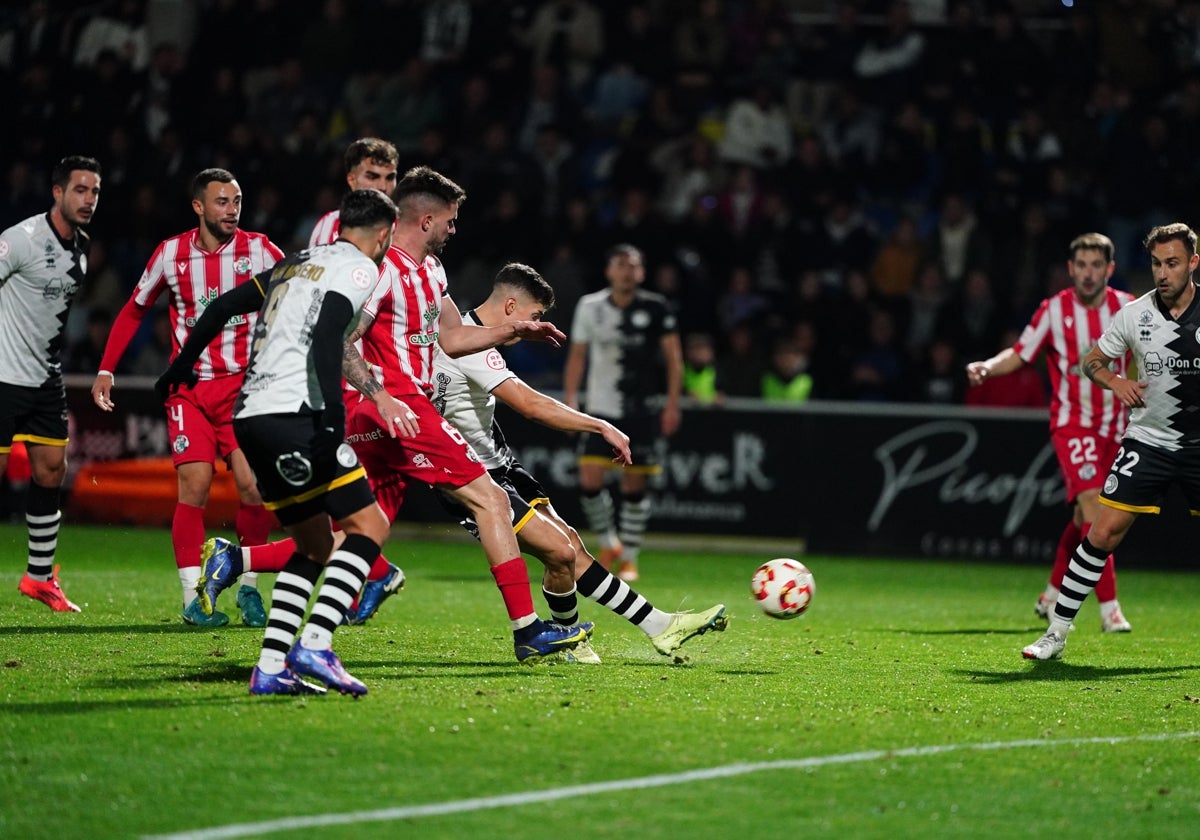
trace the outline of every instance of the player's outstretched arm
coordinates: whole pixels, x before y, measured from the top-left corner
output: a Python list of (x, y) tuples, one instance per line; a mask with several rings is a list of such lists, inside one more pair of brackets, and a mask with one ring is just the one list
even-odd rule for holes
[(989, 378), (1011, 374), (1024, 365), (1024, 360), (1009, 346), (988, 360), (972, 362), (966, 366), (967, 377), (971, 386), (978, 386)]
[(450, 296), (443, 296), (439, 325), (438, 344), (450, 358), (458, 358), (505, 344), (516, 339), (544, 341), (560, 348), (567, 337), (550, 322), (536, 321), (515, 321), (492, 326), (481, 326), (464, 323)]
[(585, 432), (599, 434), (614, 448), (614, 462), (624, 465), (632, 464), (628, 436), (608, 422), (575, 409), (531, 387), (515, 376), (504, 381), (492, 391), (495, 396), (525, 417), (557, 430), (571, 432)]

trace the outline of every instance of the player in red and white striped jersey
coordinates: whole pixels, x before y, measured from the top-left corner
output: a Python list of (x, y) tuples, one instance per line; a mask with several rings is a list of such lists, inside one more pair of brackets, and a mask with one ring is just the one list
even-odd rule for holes
[[(218, 338), (203, 351), (196, 369), (200, 380), (193, 388), (182, 388), (165, 403), (173, 459), (178, 477), (178, 499), (172, 523), (174, 553), (183, 595), (183, 621), (195, 626), (221, 626), (229, 620), (224, 614), (204, 615), (194, 591), (200, 572), (201, 546), (206, 541), (203, 517), (218, 455), (224, 458), (235, 479), (241, 504), (235, 525), (240, 542), (250, 545), (265, 543), (272, 525), (272, 515), (264, 509), (253, 474), (232, 433), (232, 408), (249, 360), (251, 334), (256, 314), (229, 319)], [(239, 229), (242, 192), (232, 172), (212, 167), (197, 174), (192, 182), (192, 207), (198, 218), (197, 228), (159, 243), (134, 292), (120, 312), (107, 342), (91, 395), (101, 410), (113, 410), (114, 370), (146, 314), (165, 291), (173, 325), (173, 358), (209, 302), (283, 259), (283, 253), (264, 235)], [(238, 598), (244, 623), (262, 627), (266, 617), (253, 577), (244, 583)]]
[[(1068, 270), (1074, 285), (1044, 300), (1015, 344), (986, 361), (968, 363), (967, 372), (971, 385), (978, 385), (989, 378), (1010, 374), (1045, 352), (1051, 387), (1050, 422), (1052, 441), (1064, 480), (1068, 501), (1074, 504), (1074, 515), (1060, 539), (1049, 583), (1035, 606), (1038, 616), (1048, 618), (1056, 600), (1072, 554), (1099, 513), (1099, 493), (1125, 430), (1128, 414), (1112, 392), (1094, 384), (1080, 372), (1080, 362), (1100, 338), (1118, 310), (1132, 300), (1134, 296), (1107, 286), (1115, 267), (1113, 242), (1105, 235), (1090, 232), (1071, 241)], [(1096, 589), (1101, 611), (1102, 629), (1107, 632), (1127, 632), (1132, 628), (1120, 610), (1113, 560), (1110, 555)], [(1116, 361), (1118, 374), (1126, 375), (1128, 357)]]
[[(350, 190), (363, 189), (376, 189), (391, 197), (397, 181), (398, 153), (394, 145), (381, 139), (369, 137), (356, 140), (347, 147), (344, 157), (347, 184)], [(316, 224), (310, 236), (309, 247), (336, 242), (339, 230), (339, 210), (333, 210), (323, 215)]]
[[(407, 171), (394, 192), (399, 213), (393, 244), (382, 266), (380, 283), (364, 307), (358, 325), (345, 342), (344, 378), (365, 395), (347, 418), (347, 436), (367, 472), (380, 505), (394, 522), (411, 480), (434, 485), (467, 508), (479, 527), (479, 537), (510, 619), (517, 659), (524, 660), (572, 647), (591, 633), (590, 625), (565, 626), (540, 621), (533, 606), (528, 573), (514, 533), (513, 511), (506, 492), (492, 479), (464, 437), (438, 413), (431, 400), (435, 344), (453, 358), (488, 349), (518, 338), (559, 342), (566, 337), (549, 322), (520, 321), (488, 327), (465, 323), (447, 290), (446, 272), (437, 256), (455, 232), (458, 209), (466, 194), (458, 185), (426, 166)], [(575, 596), (573, 564), (548, 569), (544, 582), (549, 591)], [(362, 357), (355, 348), (361, 338)]]

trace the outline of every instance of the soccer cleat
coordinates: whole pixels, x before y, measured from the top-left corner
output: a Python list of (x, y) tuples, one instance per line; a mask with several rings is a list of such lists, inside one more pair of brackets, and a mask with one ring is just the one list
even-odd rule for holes
[(1131, 624), (1126, 620), (1118, 606), (1105, 615), (1101, 616), (1102, 624), (1102, 632), (1109, 633), (1124, 633), (1131, 632), (1132, 628)]
[[(229, 541), (221, 538), (210, 538), (204, 543), (201, 553), (201, 573), (196, 585), (201, 610), (207, 615), (213, 614), (218, 595), (232, 584), (242, 574), (240, 557), (234, 557), (239, 552), (239, 548)], [(251, 626), (265, 626), (265, 623)], [(261, 599), (259, 605), (261, 611)]]
[(577, 664), (597, 665), (601, 664), (602, 660), (591, 645), (589, 639), (586, 638), (581, 641), (572, 649), (567, 650), (563, 652), (563, 661), (568, 663)]
[(377, 612), (382, 602), (396, 592), (404, 587), (405, 575), (399, 567), (393, 564), (389, 564), (390, 568), (385, 578), (375, 581), (366, 581), (358, 600), (357, 606), (353, 606), (347, 611), (346, 622), (353, 625), (363, 624)]
[(1039, 595), (1038, 600), (1035, 605), (1035, 615), (1049, 622), (1052, 611), (1055, 605), (1055, 600), (1047, 599), (1044, 593)]
[(615, 562), (620, 558), (623, 552), (623, 547), (620, 542), (616, 542), (615, 544), (609, 547), (602, 547), (596, 557), (597, 562), (606, 570), (610, 570)]
[(323, 650), (313, 650), (305, 648), (297, 641), (287, 655), (285, 662), (298, 676), (307, 676), (312, 677), (343, 694), (349, 694), (355, 697), (367, 694), (368, 690), (366, 685), (346, 671), (337, 655), (331, 648)]
[(517, 660), (523, 663), (532, 664), (547, 656), (575, 648), (581, 642), (590, 638), (595, 625), (590, 621), (569, 626), (543, 622), (539, 619), (535, 624), (521, 632), (521, 638), (514, 632), (514, 650)]
[(238, 590), (236, 602), (241, 615), (242, 622), (246, 627), (261, 628), (266, 626), (267, 617), (262, 598), (258, 590), (253, 587), (242, 585)]
[(1057, 659), (1061, 658), (1066, 642), (1065, 634), (1060, 635), (1054, 629), (1050, 629), (1034, 643), (1022, 649), (1022, 654), (1025, 659), (1044, 660)]
[(226, 614), (215, 610), (210, 614), (206, 614), (200, 606), (199, 596), (192, 600), (182, 612), (183, 621), (187, 624), (199, 627), (208, 628), (222, 627), (228, 624), (229, 619)]
[(321, 686), (306, 682), (298, 677), (292, 670), (287, 668), (279, 674), (268, 674), (262, 671), (256, 666), (252, 673), (249, 688), (250, 695), (323, 695), (327, 693), (327, 689)]
[(674, 613), (666, 630), (650, 639), (656, 650), (664, 656), (671, 656), (687, 641), (695, 636), (704, 634), (710, 630), (724, 631), (728, 625), (728, 618), (724, 614), (725, 608), (724, 604), (719, 604), (701, 613)]
[(54, 565), (51, 579), (47, 581), (41, 581), (31, 578), (27, 571), (19, 581), (18, 589), (21, 594), (44, 603), (53, 611), (66, 612), (81, 612), (81, 608), (69, 600), (62, 591), (58, 579), (59, 565)]
[(626, 582), (635, 582), (639, 577), (638, 568), (635, 561), (627, 560), (621, 560), (618, 564), (616, 574), (617, 577)]

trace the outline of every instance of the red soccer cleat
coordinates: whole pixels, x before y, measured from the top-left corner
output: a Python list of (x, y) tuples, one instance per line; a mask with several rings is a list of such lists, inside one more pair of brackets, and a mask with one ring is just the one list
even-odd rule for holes
[(19, 591), (26, 596), (44, 603), (54, 611), (65, 612), (81, 612), (81, 608), (66, 598), (59, 584), (58, 578), (59, 566), (55, 564), (51, 580), (45, 581), (39, 581), (31, 578), (27, 572), (22, 578), (18, 587)]

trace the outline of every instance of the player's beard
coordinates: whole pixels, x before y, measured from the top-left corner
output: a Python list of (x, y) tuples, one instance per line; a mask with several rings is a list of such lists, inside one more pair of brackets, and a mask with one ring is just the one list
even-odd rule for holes
[(228, 233), (224, 231), (221, 220), (214, 222), (204, 217), (203, 222), (206, 229), (217, 241), (223, 243), (228, 241), (232, 238), (237, 226), (235, 222), (234, 226), (234, 230)]

